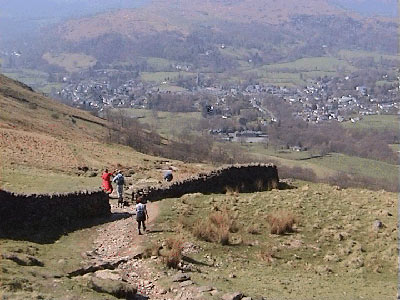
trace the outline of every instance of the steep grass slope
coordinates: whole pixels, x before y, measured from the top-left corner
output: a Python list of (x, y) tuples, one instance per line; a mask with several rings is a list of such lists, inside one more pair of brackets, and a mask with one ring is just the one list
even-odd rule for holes
[[(102, 168), (107, 167), (111, 169), (122, 168), (132, 173), (132, 183), (142, 179), (157, 181), (163, 178), (160, 169), (165, 168), (166, 160), (137, 152), (128, 147), (107, 142), (111, 124), (86, 112), (66, 106), (35, 92), (27, 86), (1, 75), (0, 76), (0, 188), (22, 192), (62, 192), (74, 190), (96, 188), (100, 186), (101, 181), (99, 177)], [(170, 163), (180, 168), (179, 176), (186, 176), (193, 173), (190, 165), (170, 161)]]

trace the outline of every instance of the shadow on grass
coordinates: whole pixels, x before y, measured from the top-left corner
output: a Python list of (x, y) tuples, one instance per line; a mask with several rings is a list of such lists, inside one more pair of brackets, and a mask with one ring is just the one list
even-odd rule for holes
[(322, 159), (324, 157), (330, 157), (333, 155), (329, 154), (324, 154), (326, 155), (313, 155), (309, 157), (296, 159), (298, 161), (303, 161), (315, 159)]
[(214, 265), (210, 264), (209, 264), (199, 261), (196, 260), (187, 256), (183, 256), (182, 259), (182, 260), (195, 265), (199, 265), (204, 266), (211, 267)]
[(174, 233), (175, 231), (171, 229), (150, 229), (146, 232), (149, 233)]
[(282, 181), (280, 181), (278, 185), (278, 189), (281, 190), (296, 189), (297, 189), (297, 187), (290, 184), (290, 183)]
[(151, 299), (147, 296), (145, 296), (138, 294), (134, 296), (133, 300), (146, 300)]
[(133, 214), (126, 212), (115, 212), (108, 215), (108, 216), (93, 218), (89, 220), (78, 220), (72, 221), (68, 224), (51, 224), (47, 226), (32, 226), (28, 228), (20, 229), (9, 228), (0, 230), (0, 239), (8, 239), (18, 241), (27, 241), (42, 244), (51, 244), (58, 240), (62, 236), (75, 231), (100, 225), (116, 221), (118, 220), (130, 218)]

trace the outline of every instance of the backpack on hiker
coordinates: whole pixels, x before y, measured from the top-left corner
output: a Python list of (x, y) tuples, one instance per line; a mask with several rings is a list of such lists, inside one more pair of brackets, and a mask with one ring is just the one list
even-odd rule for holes
[(123, 175), (119, 176), (118, 176), (116, 181), (117, 185), (124, 185), (125, 183)]

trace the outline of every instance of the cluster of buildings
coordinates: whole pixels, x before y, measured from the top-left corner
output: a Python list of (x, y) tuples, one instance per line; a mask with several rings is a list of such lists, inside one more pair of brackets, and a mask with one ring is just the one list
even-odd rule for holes
[(317, 123), (333, 120), (340, 122), (348, 121), (355, 122), (359, 121), (362, 117), (367, 115), (388, 114), (397, 114), (399, 107), (399, 96), (398, 91), (392, 90), (385, 95), (375, 95), (369, 94), (368, 88), (364, 86), (356, 86), (353, 93), (345, 95), (338, 95), (338, 91), (335, 87), (329, 86), (329, 83), (316, 82), (316, 85), (308, 86), (302, 90), (297, 89), (289, 96), (283, 97), (283, 100), (291, 105), (295, 109), (294, 117), (298, 117), (308, 122)]
[[(307, 122), (318, 123), (334, 120), (340, 122), (348, 121), (356, 122), (365, 115), (388, 114), (397, 113), (399, 106), (399, 95), (398, 90), (391, 90), (383, 95), (373, 95), (366, 86), (356, 86), (350, 94), (346, 89), (341, 93), (339, 83), (350, 79), (347, 77), (343, 79), (326, 79), (312, 82), (304, 88), (287, 88), (264, 84), (257, 84), (245, 86), (232, 86), (226, 87), (220, 86), (198, 87), (193, 91), (180, 91), (175, 93), (192, 95), (194, 100), (213, 99), (208, 108), (208, 113), (219, 115), (224, 119), (231, 118), (235, 113), (235, 108), (229, 106), (225, 99), (229, 97), (240, 97), (246, 99), (248, 108), (254, 109), (260, 116), (261, 125), (265, 125), (269, 122), (278, 122), (277, 117), (263, 105), (263, 96), (272, 95), (293, 107), (293, 117), (300, 118)], [(104, 77), (100, 79), (86, 79), (73, 83), (67, 83), (55, 96), (67, 103), (86, 109), (96, 110), (100, 111), (107, 107), (117, 108), (122, 107), (148, 108), (149, 97), (162, 93), (172, 93), (168, 91), (161, 91), (156, 87), (138, 80), (115, 81), (113, 76), (108, 79)], [(193, 104), (201, 109), (199, 103)], [(237, 137), (228, 137), (232, 139)]]
[(70, 83), (66, 85), (59, 91), (54, 96), (71, 105), (89, 110), (96, 110), (100, 111), (105, 108), (132, 107), (135, 105), (141, 106), (145, 100), (143, 96), (145, 92), (144, 84), (140, 81), (130, 80), (120, 85), (111, 84), (109, 81), (98, 81), (89, 79), (81, 81), (78, 83)]

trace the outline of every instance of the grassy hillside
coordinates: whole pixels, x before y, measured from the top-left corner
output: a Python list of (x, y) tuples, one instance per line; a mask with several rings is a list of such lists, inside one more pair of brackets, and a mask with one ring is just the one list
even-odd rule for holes
[[(181, 245), (192, 245), (183, 255), (183, 261), (198, 271), (191, 274), (192, 280), (201, 285), (212, 286), (222, 292), (206, 299), (219, 299), (222, 293), (237, 290), (258, 300), (263, 296), (273, 299), (391, 299), (396, 295), (397, 261), (396, 205), (397, 199), (396, 193), (374, 192), (357, 189), (342, 190), (327, 185), (306, 183), (298, 181), (292, 183), (294, 189), (248, 194), (204, 195), (200, 194), (185, 195), (179, 199), (164, 200), (161, 204), (162, 216), (159, 221), (160, 234), (153, 236), (153, 244), (171, 244), (171, 240), (178, 240)], [(293, 230), (281, 235), (271, 233), (271, 220), (281, 216), (287, 221), (294, 220)], [(381, 220), (384, 225), (381, 229), (373, 227), (376, 220)], [(168, 286), (172, 283), (165, 278), (164, 285)], [(169, 256), (167, 251), (161, 251), (161, 255)], [(213, 230), (220, 232), (216, 237)], [(209, 222), (201, 223), (201, 219)]]
[[(86, 112), (66, 106), (32, 91), (29, 87), (4, 76), (0, 75), (0, 162), (0, 188), (22, 192), (63, 192), (75, 190), (98, 188), (101, 184), (100, 175), (102, 169), (106, 167), (111, 169), (122, 168), (132, 171), (131, 183), (144, 179), (160, 180), (162, 176), (160, 169), (165, 168), (165, 159), (150, 156), (134, 151), (132, 148), (107, 142), (111, 124)], [(174, 161), (170, 161), (180, 169), (179, 176), (185, 177), (193, 173), (190, 165)], [(85, 167), (89, 168), (87, 172), (81, 170)]]

